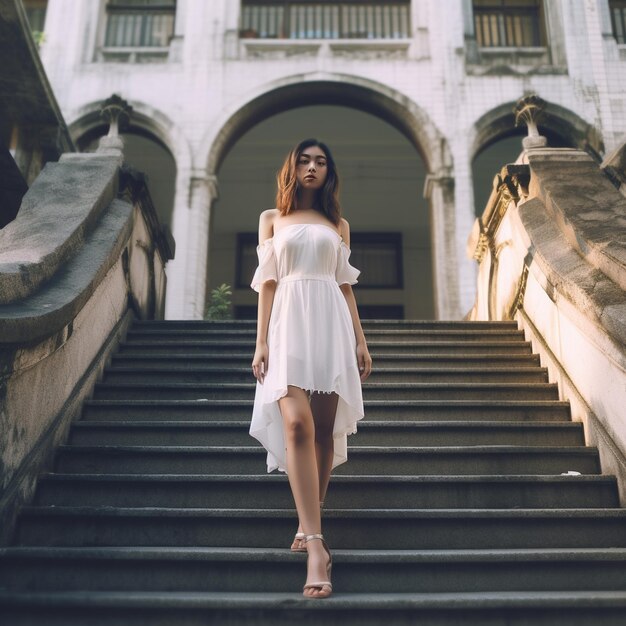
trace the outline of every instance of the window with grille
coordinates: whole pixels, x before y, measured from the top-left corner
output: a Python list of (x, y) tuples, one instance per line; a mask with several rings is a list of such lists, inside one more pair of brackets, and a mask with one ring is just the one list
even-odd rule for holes
[[(361, 271), (357, 286), (365, 288), (392, 289), (403, 289), (402, 240), (402, 233), (352, 233), (350, 245), (351, 251), (350, 264)], [(257, 233), (240, 233), (238, 237), (236, 269), (236, 288), (248, 288), (258, 262), (256, 251), (258, 237)]]
[(476, 37), (478, 47), (540, 47), (546, 45), (543, 25), (542, 4), (539, 0), (474, 0), (473, 9)]
[(609, 7), (611, 16), (612, 32), (618, 44), (626, 44), (626, 0), (609, 0)]
[(272, 38), (303, 39), (397, 39), (410, 37), (410, 0), (398, 0), (390, 2), (365, 0), (349, 2), (322, 0), (314, 0), (310, 2), (278, 0), (243, 0), (242, 5), (240, 35), (244, 37), (267, 39)]
[(176, 0), (109, 0), (106, 7), (107, 15), (107, 23), (105, 41), (105, 47), (167, 47), (173, 35), (176, 7)]

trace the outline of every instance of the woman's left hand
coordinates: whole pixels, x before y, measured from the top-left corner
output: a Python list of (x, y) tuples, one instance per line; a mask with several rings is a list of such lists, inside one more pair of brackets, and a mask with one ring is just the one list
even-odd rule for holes
[(368, 378), (371, 373), (372, 365), (372, 360), (365, 342), (357, 343), (356, 349), (357, 361), (359, 369), (361, 382), (364, 382)]

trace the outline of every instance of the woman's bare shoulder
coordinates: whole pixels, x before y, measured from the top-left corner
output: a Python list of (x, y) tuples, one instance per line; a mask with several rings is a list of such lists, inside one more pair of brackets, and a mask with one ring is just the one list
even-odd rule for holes
[(260, 223), (265, 224), (271, 224), (273, 225), (275, 218), (279, 215), (279, 211), (274, 208), (272, 209), (267, 209), (263, 211), (260, 215)]
[(275, 219), (278, 214), (278, 209), (266, 209), (260, 214), (259, 225), (259, 241), (261, 242), (273, 236)]
[(350, 246), (350, 227), (348, 221), (342, 217), (340, 221), (340, 233), (343, 240), (346, 245)]

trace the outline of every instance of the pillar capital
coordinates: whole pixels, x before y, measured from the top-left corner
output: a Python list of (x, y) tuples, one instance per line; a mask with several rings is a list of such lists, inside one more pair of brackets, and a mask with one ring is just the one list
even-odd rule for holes
[(207, 173), (206, 170), (200, 169), (193, 169), (190, 174), (189, 181), (189, 207), (193, 204), (198, 195), (208, 195), (211, 201), (218, 199), (219, 195), (219, 188), (217, 175)]

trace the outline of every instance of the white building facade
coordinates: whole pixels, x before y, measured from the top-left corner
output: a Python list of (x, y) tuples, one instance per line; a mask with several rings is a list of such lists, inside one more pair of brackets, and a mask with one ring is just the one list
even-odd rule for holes
[[(246, 132), (276, 114), (306, 105), (338, 105), (376, 115), (396, 128), (422, 157), (426, 173), (422, 192), (428, 210), (434, 318), (459, 320), (473, 307), (475, 287), (475, 262), (467, 258), (466, 243), (475, 218), (472, 163), (481, 150), (512, 132), (514, 103), (526, 93), (535, 92), (549, 103), (543, 126), (566, 144), (585, 148), (600, 159), (618, 146), (626, 133), (626, 4), (607, 0), (449, 0), (297, 2), (245, 0), (162, 0), (158, 1), (48, 0), (41, 53), (50, 81), (76, 142), (101, 125), (99, 106), (115, 92), (133, 105), (133, 127), (164, 145), (174, 158), (176, 168), (171, 225), (176, 244), (176, 258), (168, 266), (167, 319), (198, 319), (204, 314), (211, 271), (213, 212), (220, 191), (220, 168), (228, 153)], [(395, 291), (369, 293), (365, 286), (358, 303), (381, 303)], [(419, 290), (407, 266), (402, 291)], [(353, 232), (377, 228), (352, 219)], [(236, 295), (242, 303), (254, 300), (253, 292)], [(253, 231), (257, 222), (248, 220), (240, 228)], [(234, 253), (223, 262), (236, 265)]]

